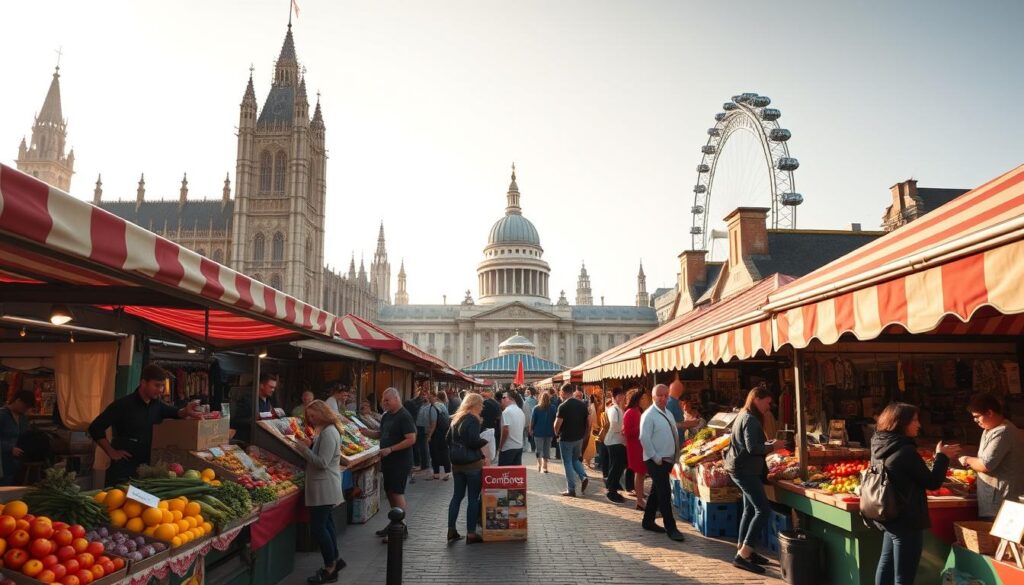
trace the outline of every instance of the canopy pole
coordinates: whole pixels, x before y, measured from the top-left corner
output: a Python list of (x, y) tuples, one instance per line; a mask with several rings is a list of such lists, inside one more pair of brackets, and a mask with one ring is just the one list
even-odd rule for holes
[(371, 392), (373, 393), (375, 400), (375, 408), (380, 408), (380, 397), (377, 391), (377, 365), (375, 362), (372, 366), (371, 375)]
[(261, 359), (259, 355), (260, 350), (256, 349), (253, 354), (254, 361), (253, 366), (253, 386), (251, 396), (251, 419), (249, 433), (249, 439), (251, 445), (254, 441), (256, 434), (257, 421), (259, 420), (259, 382), (261, 374)]
[(796, 425), (795, 436), (799, 469), (801, 478), (806, 480), (808, 476), (807, 467), (808, 462), (806, 436), (806, 420), (804, 400), (802, 361), (802, 354), (799, 349), (793, 348), (793, 365), (795, 398), (794, 402), (796, 411), (795, 421)]

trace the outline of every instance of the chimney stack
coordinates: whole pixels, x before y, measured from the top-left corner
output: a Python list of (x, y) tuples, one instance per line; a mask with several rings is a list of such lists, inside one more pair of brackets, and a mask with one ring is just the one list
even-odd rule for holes
[(755, 207), (740, 207), (728, 215), (725, 219), (729, 236), (729, 266), (737, 266), (747, 257), (768, 255), (767, 228), (766, 224), (769, 208)]

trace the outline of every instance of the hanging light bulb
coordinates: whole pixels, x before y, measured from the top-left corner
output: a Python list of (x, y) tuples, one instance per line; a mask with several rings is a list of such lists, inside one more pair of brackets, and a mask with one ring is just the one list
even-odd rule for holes
[(27, 331), (25, 327), (22, 327), (19, 333), (19, 336), (23, 338), (27, 336)]
[(186, 350), (188, 354), (196, 354), (197, 352), (197, 348), (193, 346), (189, 346)]
[(69, 336), (69, 343), (75, 343), (75, 341), (74, 332), (72, 331)]
[(266, 358), (268, 354), (268, 351), (266, 346), (261, 346), (258, 350), (257, 356), (261, 359)]
[(73, 320), (73, 315), (70, 309), (65, 304), (55, 304), (52, 308), (49, 320), (55, 325), (63, 325)]

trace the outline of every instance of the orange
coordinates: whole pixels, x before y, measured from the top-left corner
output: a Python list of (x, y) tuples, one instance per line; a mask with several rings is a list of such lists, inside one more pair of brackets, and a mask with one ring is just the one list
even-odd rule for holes
[(173, 513), (166, 509), (161, 510), (162, 516), (161, 523), (165, 524), (168, 523), (174, 522)]
[(182, 545), (182, 541), (180, 537), (176, 536), (174, 537), (173, 537), (171, 541), (172, 547), (179, 547)]
[(13, 517), (17, 520), (22, 518), (29, 513), (27, 504), (19, 500), (15, 500), (6, 504), (3, 510), (5, 514)]
[(179, 535), (187, 531), (191, 528), (189, 524), (186, 520), (183, 519), (176, 522), (179, 529)]
[(152, 527), (161, 523), (163, 518), (163, 514), (165, 511), (160, 510), (157, 508), (148, 508), (142, 512), (142, 517), (143, 521), (147, 527)]
[(123, 510), (118, 509), (114, 509), (109, 512), (109, 517), (110, 515), (112, 525), (116, 527), (124, 527), (128, 520), (127, 516)]
[(169, 505), (168, 501), (164, 500), (163, 500), (159, 502), (158, 508), (162, 510), (169, 510)]
[(180, 499), (174, 499), (168, 501), (168, 506), (171, 511), (183, 512), (186, 506), (186, 502)]
[(113, 489), (113, 490), (108, 491), (103, 503), (107, 506), (108, 510), (112, 510), (120, 508), (125, 504), (125, 492), (119, 489)]
[(186, 505), (184, 512), (185, 516), (198, 516), (201, 512), (201, 508), (199, 504), (195, 502), (191, 502)]
[(190, 516), (182, 519), (188, 523), (190, 529), (195, 529), (198, 524), (195, 517)]
[(173, 521), (176, 522), (182, 520), (183, 516), (182, 512), (178, 510), (175, 510), (170, 513), (172, 513)]
[(144, 535), (150, 537), (154, 537), (157, 527), (155, 526), (148, 526), (143, 532)]
[(142, 514), (143, 510), (143, 506), (141, 503), (134, 501), (130, 500), (125, 502), (122, 508), (130, 519), (137, 518)]
[(209, 522), (203, 522), (202, 527), (204, 531), (204, 533), (209, 533), (212, 531), (213, 527), (211, 523)]
[(216, 475), (214, 469), (207, 468), (202, 470), (201, 474), (201, 478), (206, 481), (212, 481)]
[(177, 535), (177, 526), (170, 524), (162, 524), (157, 527), (154, 535), (157, 539), (165, 541), (172, 541)]
[(137, 517), (129, 519), (125, 526), (126, 529), (131, 532), (140, 533), (145, 529), (145, 525), (142, 519)]
[(103, 491), (99, 491), (93, 498), (96, 503), (103, 504), (105, 499), (107, 495), (107, 492)]

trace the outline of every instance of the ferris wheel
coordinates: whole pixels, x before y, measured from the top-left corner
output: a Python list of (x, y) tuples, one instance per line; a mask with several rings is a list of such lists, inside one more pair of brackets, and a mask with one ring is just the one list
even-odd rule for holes
[(694, 201), (691, 211), (693, 217), (691, 229), (692, 250), (707, 250), (709, 234), (709, 214), (716, 174), (723, 175), (718, 163), (725, 157), (727, 144), (742, 134), (751, 145), (751, 154), (746, 161), (726, 161), (744, 166), (743, 172), (759, 174), (760, 184), (755, 190), (767, 192), (771, 200), (771, 227), (777, 229), (796, 229), (796, 209), (803, 201), (803, 196), (795, 191), (794, 172), (799, 166), (799, 161), (790, 155), (787, 143), (792, 135), (790, 131), (779, 126), (780, 110), (769, 107), (771, 98), (754, 93), (743, 93), (733, 97), (722, 105), (723, 111), (715, 115), (716, 124), (708, 130), (708, 142), (701, 148), (702, 159), (697, 168), (697, 181), (693, 189)]

